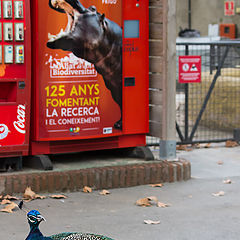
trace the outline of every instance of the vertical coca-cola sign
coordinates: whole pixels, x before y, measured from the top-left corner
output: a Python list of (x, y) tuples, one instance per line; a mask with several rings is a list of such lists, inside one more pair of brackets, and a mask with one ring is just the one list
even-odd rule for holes
[(26, 129), (26, 106), (22, 104), (18, 104), (20, 105), (10, 106), (0, 106), (1, 115), (0, 124), (0, 147), (7, 146), (18, 145), (22, 145), (25, 143)]
[(17, 109), (17, 121), (13, 121), (15, 122), (13, 124), (15, 128), (19, 133), (24, 134), (26, 133), (25, 124), (25, 105), (19, 105)]

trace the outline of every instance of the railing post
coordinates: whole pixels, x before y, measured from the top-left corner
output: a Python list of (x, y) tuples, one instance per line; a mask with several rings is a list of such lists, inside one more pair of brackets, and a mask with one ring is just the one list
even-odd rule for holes
[[(188, 136), (189, 120), (189, 108), (188, 110), (189, 104), (189, 87), (188, 83), (185, 83), (184, 90), (185, 88), (185, 141), (188, 141)], [(189, 54), (189, 45), (186, 45), (185, 48), (185, 55), (188, 56)]]

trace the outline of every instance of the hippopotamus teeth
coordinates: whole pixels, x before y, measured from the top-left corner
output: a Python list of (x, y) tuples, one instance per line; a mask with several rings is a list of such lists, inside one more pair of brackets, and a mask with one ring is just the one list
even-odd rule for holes
[(53, 40), (57, 37), (56, 36), (51, 34), (52, 33), (48, 33), (48, 38), (49, 40)]

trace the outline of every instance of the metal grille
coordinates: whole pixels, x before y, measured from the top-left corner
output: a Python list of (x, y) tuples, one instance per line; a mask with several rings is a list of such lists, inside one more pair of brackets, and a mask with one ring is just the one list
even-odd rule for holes
[(177, 43), (177, 72), (178, 70), (178, 56), (185, 55), (200, 55), (202, 58), (202, 78), (201, 83), (188, 83), (182, 84), (178, 83), (178, 73), (177, 76), (176, 106), (176, 123), (178, 142), (183, 143), (206, 142), (216, 142), (225, 141), (233, 138), (233, 130), (240, 127), (240, 41), (221, 41), (214, 43)]

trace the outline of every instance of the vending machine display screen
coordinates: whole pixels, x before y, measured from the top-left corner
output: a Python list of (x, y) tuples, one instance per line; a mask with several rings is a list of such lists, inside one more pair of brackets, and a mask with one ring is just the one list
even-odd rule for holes
[(125, 20), (124, 23), (124, 38), (139, 38), (139, 20)]

